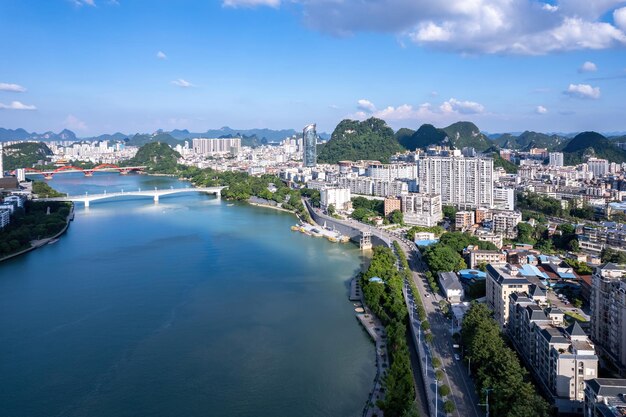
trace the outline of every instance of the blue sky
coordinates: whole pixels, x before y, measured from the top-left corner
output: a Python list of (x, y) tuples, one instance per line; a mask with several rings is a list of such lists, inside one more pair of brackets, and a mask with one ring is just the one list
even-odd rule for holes
[(38, 131), (70, 129), (83, 136), (108, 132), (149, 132), (159, 129), (187, 128), (195, 132), (223, 126), (239, 127), (299, 128), (312, 122), (329, 133), (342, 118), (382, 117), (395, 129), (429, 123), (441, 126), (460, 120), (472, 120), (483, 130), (493, 132), (530, 130), (567, 132), (585, 130), (615, 131), (626, 130), (626, 2), (609, 0), (568, 0), (547, 2), (522, 0), (263, 0), (116, 0), (4, 0), (0, 1), (0, 127)]

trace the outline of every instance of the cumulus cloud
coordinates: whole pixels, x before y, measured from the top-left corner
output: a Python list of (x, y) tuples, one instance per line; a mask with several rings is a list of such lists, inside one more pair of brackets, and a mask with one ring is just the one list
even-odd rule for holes
[[(315, 0), (291, 0), (290, 3), (299, 3), (304, 23), (310, 28), (340, 36), (346, 36), (359, 32), (383, 32), (396, 34), (417, 44), (433, 48), (472, 54), (515, 54), (538, 55), (572, 50), (603, 49), (626, 46), (626, 8), (615, 9), (624, 3), (620, 0), (562, 0), (555, 4), (533, 0), (446, 0), (385, 0), (367, 1)], [(280, 0), (223, 0), (223, 6), (263, 6), (280, 7)], [(607, 22), (605, 17), (613, 12), (613, 22)]]
[(0, 103), (0, 109), (13, 110), (37, 110), (36, 106), (32, 105), (28, 105), (23, 103), (19, 101), (12, 101), (11, 103), (7, 105), (7, 104)]
[(548, 113), (548, 109), (545, 107), (541, 105), (540, 105), (536, 107), (535, 112), (536, 114), (543, 115)]
[(167, 55), (163, 52), (162, 51), (158, 51), (156, 54), (156, 57), (161, 60), (165, 60), (167, 59)]
[(17, 84), (9, 83), (0, 83), (0, 91), (11, 92), (25, 92), (26, 90), (27, 89), (22, 86)]
[(596, 64), (590, 61), (587, 61), (582, 64), (578, 71), (581, 73), (595, 72), (597, 71), (597, 67)]
[(69, 114), (64, 121), (64, 126), (69, 129), (71, 130), (75, 130), (82, 131), (87, 130), (87, 126), (86, 123), (75, 116), (71, 114)]
[(365, 113), (373, 113), (377, 110), (376, 109), (375, 105), (370, 101), (366, 99), (361, 99), (357, 101), (357, 109)]
[(601, 96), (600, 87), (593, 87), (587, 84), (570, 84), (564, 92), (568, 96), (576, 98), (591, 99), (597, 99)]
[(281, 2), (280, 0), (223, 0), (222, 4), (226, 7), (248, 7), (267, 6), (276, 8), (280, 6)]
[(171, 83), (177, 86), (182, 88), (186, 88), (195, 87), (195, 85), (186, 80), (182, 79), (178, 79), (171, 82)]
[(623, 31), (626, 31), (626, 7), (621, 7), (623, 8), (616, 9), (613, 13), (613, 18), (616, 25), (618, 27)]
[(470, 101), (461, 101), (454, 98), (450, 98), (449, 100), (444, 102), (440, 107), (440, 110), (444, 113), (450, 113), (473, 114), (482, 113), (484, 110), (484, 106), (479, 103)]

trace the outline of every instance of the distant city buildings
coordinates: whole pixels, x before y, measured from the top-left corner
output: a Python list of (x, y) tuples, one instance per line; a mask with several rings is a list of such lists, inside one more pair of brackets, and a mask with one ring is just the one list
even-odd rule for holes
[(193, 149), (196, 154), (204, 155), (227, 154), (237, 155), (241, 147), (241, 138), (219, 138), (215, 139), (211, 138), (196, 138), (192, 140), (192, 145)]
[(562, 167), (564, 164), (564, 157), (562, 152), (552, 152), (550, 153), (549, 154), (549, 165), (551, 166), (558, 167)]
[(305, 167), (315, 167), (317, 163), (317, 141), (316, 124), (308, 124), (303, 130), (303, 143), (304, 149), (303, 162)]

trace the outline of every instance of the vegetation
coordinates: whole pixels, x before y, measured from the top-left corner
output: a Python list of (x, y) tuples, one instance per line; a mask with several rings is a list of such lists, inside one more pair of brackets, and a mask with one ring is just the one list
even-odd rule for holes
[(48, 156), (52, 155), (52, 152), (46, 144), (42, 142), (24, 142), (3, 147), (3, 153), (4, 157), (3, 162), (3, 170), (13, 170), (19, 168), (31, 168), (41, 162), (39, 161), (47, 161)]
[(356, 220), (366, 223), (370, 223), (370, 218), (373, 217), (384, 216), (384, 202), (380, 200), (372, 200), (362, 197), (356, 197), (351, 200), (354, 211), (352, 212), (351, 217)]
[(509, 134), (505, 134), (494, 140), (495, 144), (502, 148), (513, 149), (527, 151), (533, 148), (545, 148), (552, 152), (565, 143), (569, 139), (556, 135), (549, 135), (542, 133), (526, 131), (518, 136), (516, 136)]
[(178, 165), (177, 161), (180, 157), (180, 154), (171, 148), (168, 144), (161, 142), (152, 142), (140, 147), (135, 157), (128, 161), (128, 165), (136, 165), (140, 166), (145, 165), (147, 172), (170, 174), (174, 174), (178, 172)]
[(388, 162), (391, 155), (402, 150), (402, 148), (394, 136), (394, 132), (383, 120), (375, 118), (371, 118), (362, 122), (351, 120), (344, 120), (339, 123), (332, 134), (331, 139), (323, 146), (319, 152), (318, 157), (319, 162), (326, 163), (336, 163), (341, 160), (377, 160), (383, 162)]
[(34, 181), (32, 185), (32, 190), (33, 194), (37, 195), (37, 196), (45, 198), (60, 197), (64, 196), (65, 194), (59, 192), (54, 189), (45, 182), (41, 181)]
[(584, 162), (589, 156), (606, 159), (610, 162), (622, 163), (626, 161), (626, 150), (623, 150), (601, 134), (594, 132), (584, 132), (579, 134), (572, 139), (564, 146), (562, 150), (564, 154), (564, 162), (568, 165), (573, 165)]
[(544, 417), (548, 415), (548, 404), (537, 392), (535, 388), (528, 380), (528, 373), (521, 365), (516, 353), (507, 346), (501, 334), (499, 325), (491, 316), (490, 310), (483, 304), (473, 303), (464, 318), (461, 335), (467, 357), (471, 359), (472, 373), (478, 392), (483, 393), (487, 388), (492, 390), (489, 397), (491, 414), (506, 417)]
[(403, 224), (404, 222), (403, 213), (399, 210), (395, 210), (389, 214), (387, 218), (390, 223), (397, 224)]
[(616, 250), (609, 248), (604, 248), (601, 253), (601, 260), (603, 263), (610, 262), (618, 264), (626, 264), (626, 252)]
[[(26, 201), (23, 209), (16, 209), (11, 219), (11, 223), (3, 229), (0, 230), (0, 258), (31, 247), (31, 241), (50, 237), (58, 233), (65, 227), (70, 210), (72, 204), (63, 202), (40, 202)], [(46, 214), (49, 207), (51, 214)]]
[(489, 148), (491, 144), (487, 137), (481, 133), (477, 126), (470, 122), (460, 121), (444, 128), (437, 128), (429, 124), (424, 124), (420, 126), (418, 130), (414, 132), (409, 129), (401, 129), (395, 134), (398, 141), (404, 148), (412, 151), (418, 148), (426, 148), (432, 145), (449, 145), (461, 150), (464, 147), (472, 147), (479, 151), (483, 151)]
[(501, 157), (499, 153), (498, 152), (494, 152), (493, 151), (492, 156), (494, 163), (494, 169), (500, 167), (504, 169), (506, 173), (510, 173), (510, 174), (519, 172), (518, 171), (518, 166), (515, 164)]
[(407, 232), (407, 236), (412, 242), (415, 238), (415, 233), (426, 232), (433, 233), (437, 237), (441, 236), (445, 231), (446, 230), (439, 226), (428, 227), (418, 226), (412, 226)]
[[(592, 208), (586, 205), (580, 208), (574, 207), (566, 209), (562, 208), (561, 202), (550, 197), (530, 192), (517, 193), (517, 206), (526, 217), (535, 217), (533, 213), (539, 213), (548, 216), (563, 218), (580, 219), (584, 219), (593, 220), (595, 216)], [(570, 205), (575, 207), (575, 204)]]
[[(365, 300), (370, 309), (379, 317), (385, 326), (387, 337), (387, 345), (390, 358), (390, 366), (384, 377), (385, 399), (378, 404), (386, 416), (402, 416), (413, 408), (413, 402), (415, 394), (408, 347), (407, 342), (407, 328), (406, 324), (408, 315), (402, 292), (403, 283), (402, 274), (395, 268), (396, 257), (391, 249), (384, 247), (375, 247), (371, 263), (367, 271), (362, 274), (361, 283)], [(368, 281), (373, 277), (378, 277), (383, 280), (384, 284)]]

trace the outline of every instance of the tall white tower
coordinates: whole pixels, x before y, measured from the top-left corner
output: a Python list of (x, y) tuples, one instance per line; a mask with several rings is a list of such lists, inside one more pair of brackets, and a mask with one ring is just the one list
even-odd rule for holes
[(0, 145), (0, 178), (3, 178), (4, 176), (3, 159), (3, 146), (1, 142)]

